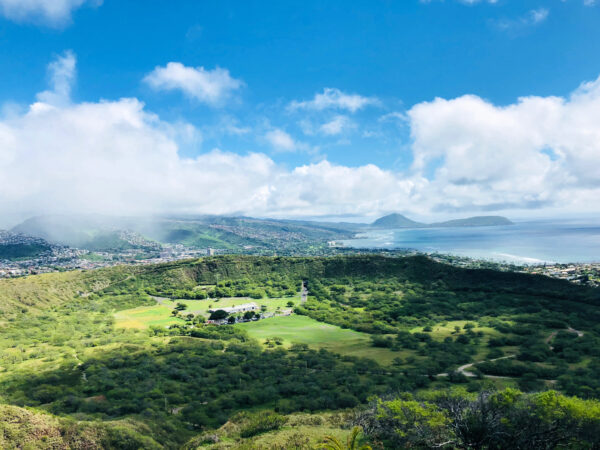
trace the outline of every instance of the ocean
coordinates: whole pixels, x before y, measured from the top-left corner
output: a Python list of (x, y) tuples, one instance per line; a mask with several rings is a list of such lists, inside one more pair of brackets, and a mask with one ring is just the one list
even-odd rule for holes
[(356, 248), (401, 249), (412, 249), (427, 253), (443, 253), (480, 259), (523, 264), (600, 262), (600, 224), (592, 223), (535, 221), (515, 223), (514, 225), (485, 227), (402, 229), (388, 230), (374, 230), (359, 234), (353, 239), (343, 241), (345, 246)]

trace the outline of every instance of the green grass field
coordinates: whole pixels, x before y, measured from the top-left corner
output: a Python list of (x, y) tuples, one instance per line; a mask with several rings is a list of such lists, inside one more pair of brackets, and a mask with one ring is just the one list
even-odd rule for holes
[(186, 323), (182, 319), (176, 318), (171, 315), (172, 309), (166, 306), (158, 305), (157, 306), (141, 307), (120, 311), (114, 314), (116, 322), (114, 326), (124, 328), (136, 328), (140, 329), (147, 328), (153, 325), (160, 326), (166, 326), (178, 323)]
[(319, 322), (306, 316), (293, 315), (285, 317), (277, 317), (254, 322), (243, 323), (235, 325), (247, 331), (251, 337), (255, 338), (264, 343), (265, 339), (276, 337), (282, 338), (286, 347), (294, 343), (303, 343), (315, 348), (321, 348), (344, 355), (369, 358), (374, 360), (381, 364), (390, 364), (396, 357), (406, 357), (409, 352), (397, 352), (383, 348), (376, 348), (371, 345), (371, 337), (367, 334)]

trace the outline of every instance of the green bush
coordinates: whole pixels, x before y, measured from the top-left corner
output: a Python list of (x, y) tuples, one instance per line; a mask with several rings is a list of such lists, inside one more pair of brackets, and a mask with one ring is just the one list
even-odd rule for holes
[(240, 431), (240, 436), (244, 438), (250, 437), (270, 431), (280, 429), (287, 421), (286, 417), (273, 411), (266, 410), (253, 414), (249, 414), (245, 416), (245, 420)]

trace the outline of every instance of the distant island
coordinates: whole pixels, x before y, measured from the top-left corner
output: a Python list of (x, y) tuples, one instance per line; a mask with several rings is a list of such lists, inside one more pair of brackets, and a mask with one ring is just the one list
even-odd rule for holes
[(451, 220), (442, 222), (430, 223), (430, 224), (414, 221), (401, 214), (393, 213), (380, 218), (374, 221), (370, 226), (377, 228), (385, 228), (389, 229), (398, 228), (423, 228), (446, 227), (472, 227), (489, 226), (512, 225), (513, 223), (507, 218), (500, 216), (477, 216), (468, 218)]

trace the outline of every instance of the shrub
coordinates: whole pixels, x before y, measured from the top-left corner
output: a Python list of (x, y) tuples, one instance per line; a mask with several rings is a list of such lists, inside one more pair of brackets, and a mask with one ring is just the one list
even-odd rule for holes
[(248, 414), (242, 425), (240, 432), (240, 436), (244, 438), (250, 437), (270, 431), (280, 429), (287, 421), (286, 417), (273, 411), (266, 410), (253, 414)]

